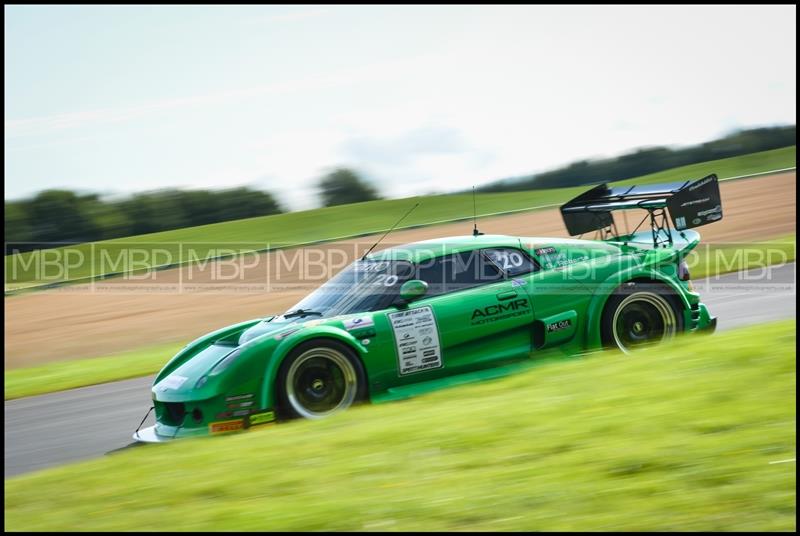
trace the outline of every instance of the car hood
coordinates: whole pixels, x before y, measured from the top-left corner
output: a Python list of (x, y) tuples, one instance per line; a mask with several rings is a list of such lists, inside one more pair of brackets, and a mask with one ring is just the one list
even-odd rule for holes
[(298, 327), (305, 323), (309, 317), (294, 317), (287, 319), (283, 317), (271, 317), (265, 319), (242, 332), (237, 341), (238, 345), (242, 345), (258, 337), (269, 334), (277, 334), (281, 331), (289, 327)]
[(273, 335), (279, 339), (294, 333), (302, 328), (323, 325), (333, 326), (350, 332), (363, 327), (368, 329), (374, 325), (372, 318), (373, 312), (361, 312), (341, 315), (321, 317), (316, 315), (310, 316), (302, 316), (286, 318), (282, 316), (267, 318), (243, 331), (235, 342), (240, 346), (265, 335)]
[[(282, 340), (305, 328), (324, 325), (335, 327), (357, 335), (375, 330), (371, 312), (322, 318), (313, 316), (283, 318), (282, 316), (266, 318), (241, 329), (233, 329), (228, 333), (207, 341), (202, 347), (190, 351), (186, 358), (165, 374), (159, 376), (153, 387), (153, 393), (160, 401), (180, 401), (187, 398), (198, 399), (207, 399), (226, 391), (231, 386), (254, 376), (254, 370), (263, 368), (263, 364), (254, 364), (252, 357), (257, 355), (264, 356)], [(217, 366), (233, 352), (246, 352), (257, 347), (262, 348), (261, 352), (239, 355), (221, 371), (215, 372)]]
[(281, 332), (292, 333), (303, 325), (296, 318), (284, 319), (280, 317), (267, 317), (243, 329), (232, 329), (230, 333), (217, 336), (212, 335), (197, 348), (188, 350), (185, 358), (167, 374), (158, 378), (153, 387), (153, 393), (161, 400), (167, 401), (189, 396), (200, 398), (208, 398), (217, 394), (225, 385), (228, 374), (212, 375), (212, 372), (219, 363), (234, 351), (241, 351), (254, 344), (259, 344), (256, 338), (272, 335), (279, 337)]

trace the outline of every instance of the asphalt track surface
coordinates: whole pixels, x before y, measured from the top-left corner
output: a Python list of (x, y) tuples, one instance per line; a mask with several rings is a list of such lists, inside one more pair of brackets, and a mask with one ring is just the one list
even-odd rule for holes
[[(153, 377), (144, 377), (5, 402), (5, 476), (8, 477), (70, 462), (97, 457), (131, 445), (131, 435), (150, 407), (150, 388)], [(713, 315), (718, 316), (718, 331), (781, 319), (796, 318), (796, 264), (790, 263), (776, 268), (737, 273), (696, 281), (695, 286)], [(153, 417), (149, 416), (144, 426), (152, 425)]]

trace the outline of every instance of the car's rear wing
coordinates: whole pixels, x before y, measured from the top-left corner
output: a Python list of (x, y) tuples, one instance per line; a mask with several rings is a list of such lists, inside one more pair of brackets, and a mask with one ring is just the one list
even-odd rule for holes
[(603, 231), (607, 235), (618, 235), (611, 212), (619, 210), (643, 209), (649, 212), (655, 247), (665, 241), (672, 242), (671, 234), (666, 216), (667, 210), (676, 230), (680, 231), (708, 224), (721, 219), (723, 214), (717, 176), (713, 174), (698, 180), (661, 184), (633, 186), (611, 187), (606, 184), (598, 185), (561, 206), (561, 214), (569, 234), (574, 236), (593, 231)]

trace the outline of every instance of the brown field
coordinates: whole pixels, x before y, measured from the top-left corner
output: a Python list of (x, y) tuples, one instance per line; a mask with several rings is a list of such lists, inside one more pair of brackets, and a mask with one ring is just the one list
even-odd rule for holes
[[(188, 341), (209, 331), (236, 322), (284, 311), (371, 245), (378, 237), (372, 236), (306, 248), (248, 256), (239, 263), (210, 263), (203, 268), (189, 267), (155, 272), (152, 278), (134, 280), (122, 278), (86, 285), (77, 285), (5, 298), (5, 368), (35, 365), (56, 360), (103, 355), (166, 342)], [(763, 240), (792, 233), (796, 227), (796, 177), (794, 173), (721, 183), (725, 217), (721, 221), (701, 230), (704, 243)], [(528, 236), (567, 236), (557, 209), (480, 219), (479, 227), (484, 233)], [(469, 221), (394, 232), (379, 248), (445, 236), (468, 234), (472, 230)], [(306, 262), (292, 266), (292, 262), (304, 258)], [(629, 216), (629, 224), (636, 225), (635, 216)], [(307, 273), (298, 270), (302, 265)]]

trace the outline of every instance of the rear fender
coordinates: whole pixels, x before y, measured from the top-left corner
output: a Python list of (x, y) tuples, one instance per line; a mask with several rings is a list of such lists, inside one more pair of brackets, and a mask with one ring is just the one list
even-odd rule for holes
[(617, 272), (602, 282), (595, 291), (587, 309), (586, 336), (586, 342), (587, 348), (600, 348), (602, 344), (600, 329), (600, 323), (604, 307), (614, 291), (625, 282), (637, 279), (643, 279), (655, 281), (665, 284), (678, 296), (681, 301), (684, 311), (691, 307), (685, 290), (677, 282), (655, 269), (652, 265), (646, 266), (641, 265)]

